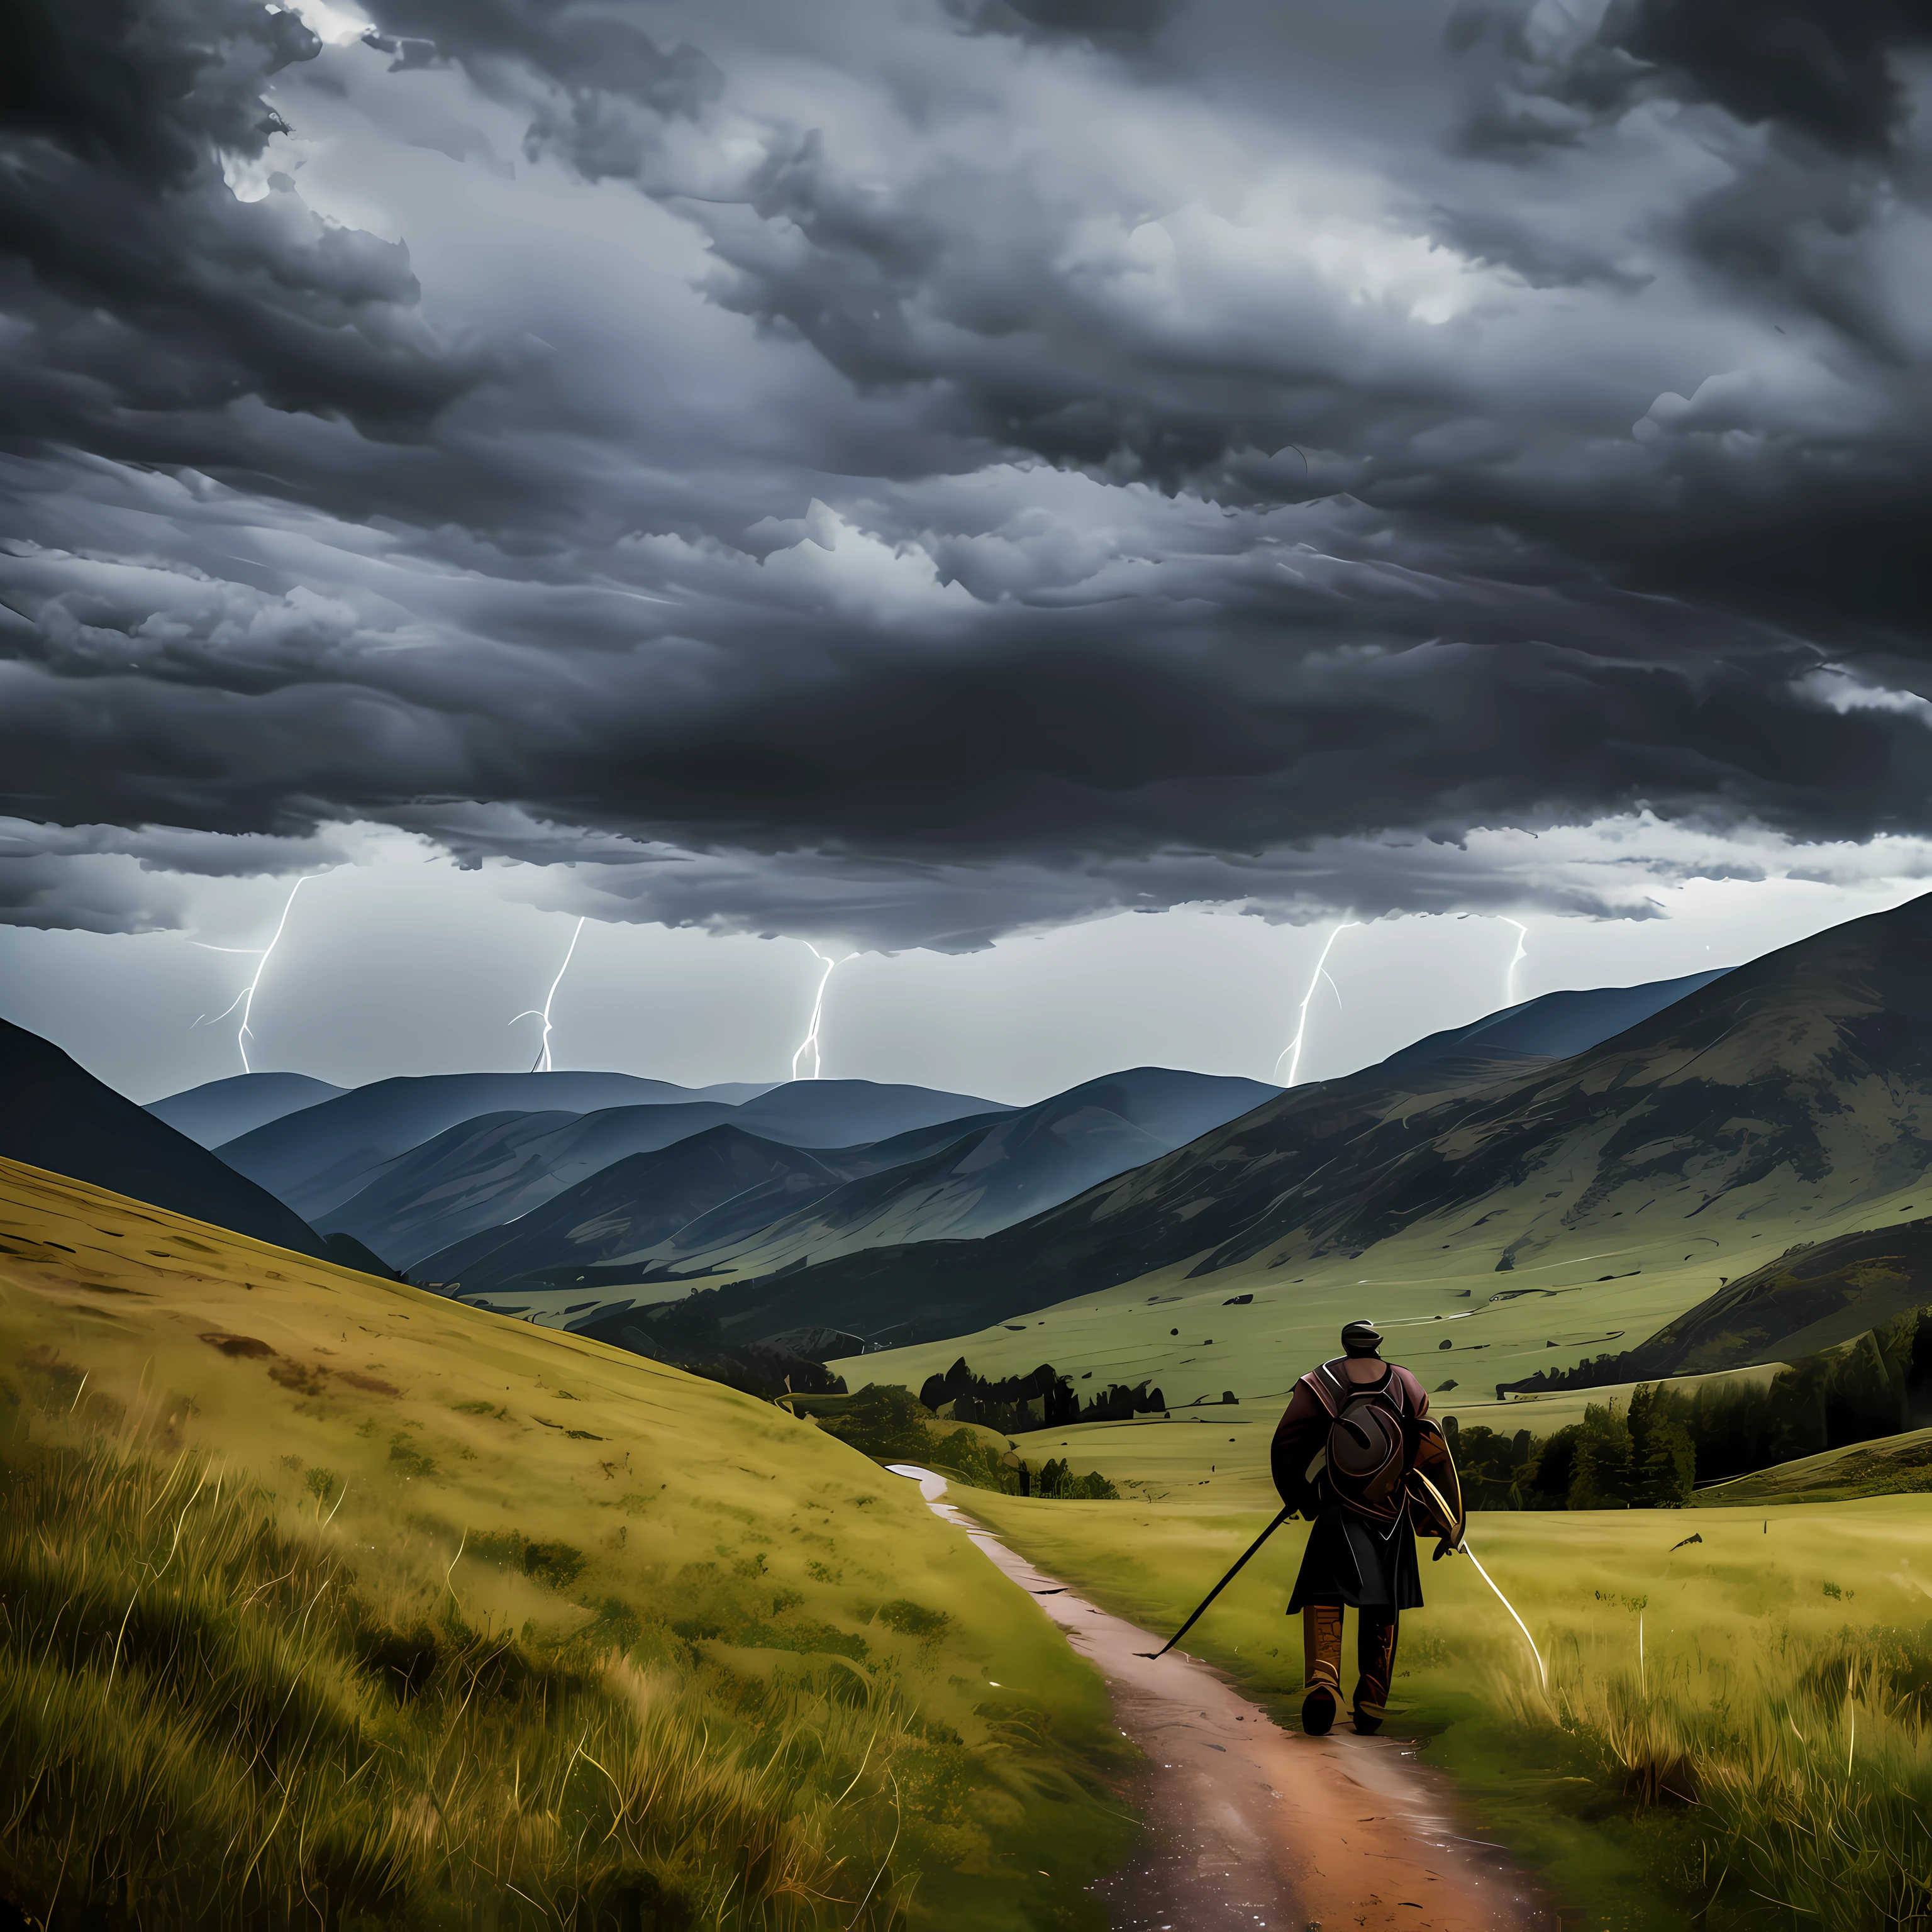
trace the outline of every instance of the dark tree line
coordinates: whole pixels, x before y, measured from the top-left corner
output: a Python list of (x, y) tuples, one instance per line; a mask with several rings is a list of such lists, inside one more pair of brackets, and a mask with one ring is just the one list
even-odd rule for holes
[(1462, 1429), (1452, 1415), (1445, 1422), (1468, 1504), (1479, 1508), (1548, 1509), (1678, 1507), (1690, 1500), (1698, 1466), (1696, 1447), (1680, 1409), (1689, 1405), (1666, 1390), (1640, 1386), (1626, 1407), (1614, 1402), (1588, 1407), (1583, 1420), (1539, 1439), (1525, 1428), (1507, 1436), (1482, 1424)]
[(1083, 1404), (1070, 1379), (1046, 1364), (1026, 1375), (994, 1380), (974, 1375), (963, 1356), (944, 1373), (928, 1377), (920, 1390), (920, 1400), (927, 1409), (935, 1412), (950, 1402), (953, 1420), (982, 1424), (1010, 1435), (1085, 1422), (1129, 1420), (1136, 1414), (1166, 1412), (1165, 1394), (1144, 1382), (1131, 1388), (1114, 1384)]
[(1921, 1309), (1838, 1347), (1799, 1358), (1762, 1383), (1732, 1378), (1685, 1390), (1663, 1384), (1638, 1386), (1625, 1407), (1613, 1401), (1588, 1407), (1584, 1420), (1540, 1439), (1524, 1428), (1508, 1436), (1481, 1425), (1458, 1429), (1454, 1416), (1445, 1419), (1470, 1504), (1480, 1508), (1540, 1508), (1672, 1506), (1688, 1498), (1694, 1482), (1716, 1483), (1829, 1449), (1850, 1447), (1932, 1424), (1932, 1309)]

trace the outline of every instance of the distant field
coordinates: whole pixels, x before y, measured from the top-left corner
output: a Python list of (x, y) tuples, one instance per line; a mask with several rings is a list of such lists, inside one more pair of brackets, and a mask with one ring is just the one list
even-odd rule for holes
[[(1419, 1374), (1436, 1410), (1496, 1427), (1550, 1433), (1609, 1390), (1496, 1400), (1495, 1384), (1631, 1346), (1719, 1288), (1802, 1240), (1877, 1226), (1922, 1211), (1928, 1196), (1923, 1184), (1875, 1196), (1814, 1222), (1802, 1199), (1781, 1211), (1754, 1204), (1738, 1219), (1684, 1226), (1613, 1238), (1563, 1236), (1558, 1258), (1498, 1274), (1486, 1229), (1444, 1246), (1443, 1230), (1418, 1229), (1352, 1256), (1279, 1268), (1230, 1268), (1196, 1280), (1178, 1267), (950, 1340), (844, 1359), (832, 1365), (855, 1389), (869, 1380), (914, 1388), (960, 1357), (989, 1378), (1023, 1373), (1045, 1361), (1070, 1376), (1083, 1399), (1111, 1382), (1158, 1385), (1177, 1414), (1216, 1415), (1222, 1394), (1235, 1394), (1244, 1420), (1277, 1416), (1299, 1374), (1337, 1352), (1343, 1322), (1366, 1314), (1384, 1326), (1387, 1354)], [(1078, 1432), (1082, 1454), (1112, 1478), (1168, 1486), (1208, 1482), (1220, 1493), (1226, 1436), (1189, 1422), (1187, 1435), (1162, 1438), (1138, 1424), (1118, 1436), (1092, 1424)]]
[[(556, 1670), (605, 1727), (627, 1723), (599, 1689), (605, 1658), (668, 1676), (667, 1706), (755, 1769), (762, 1739), (797, 1736), (784, 1712), (851, 1708), (851, 1794), (836, 1804), (801, 1772), (796, 1830), (824, 1834), (846, 1903), (790, 1900), (788, 1925), (843, 1924), (909, 1900), (913, 1924), (961, 1928), (1097, 1923), (1084, 1886), (1123, 1852), (1127, 1826), (1104, 1780), (1123, 1752), (1101, 1684), (1036, 1611), (898, 1482), (806, 1420), (597, 1342), (494, 1318), (415, 1290), (302, 1259), (32, 1168), (0, 1162), (0, 1426), (13, 1484), (80, 1484), (164, 1532), (173, 1512), (134, 1504), (180, 1467), (186, 1523), (220, 1497), (248, 1501), (223, 1534), (287, 1544), (291, 1563), (346, 1566), (342, 1642), (386, 1654), (365, 1628), (448, 1632), (408, 1654), (476, 1654), (508, 1644), (524, 1672)], [(405, 1706), (401, 1763), (436, 1760), (430, 1705)], [(139, 1597), (169, 1553), (130, 1526), (125, 1575)], [(369, 1722), (352, 1660), (330, 1682), (352, 1730)], [(248, 1592), (219, 1614), (238, 1644), (283, 1641), (250, 1630)], [(36, 1654), (16, 1627), (4, 1660), (17, 1672)], [(83, 1516), (67, 1562), (89, 1562)], [(133, 1658), (112, 1658), (128, 1697)]]
[[(1886, 1857), (1923, 1855), (1922, 1807), (1932, 1801), (1932, 1763), (1920, 1688), (1932, 1676), (1922, 1635), (1932, 1615), (1932, 1502), (1900, 1496), (1839, 1505), (1476, 1515), (1469, 1542), (1528, 1623), (1551, 1675), (1546, 1696), (1526, 1642), (1467, 1561), (1423, 1562), (1426, 1608), (1405, 1617), (1394, 1704), (1400, 1721), (1430, 1739), (1424, 1757), (1460, 1775), (1485, 1825), (1546, 1869), (1566, 1898), (1591, 1904), (1590, 1925), (1674, 1928), (1704, 1900), (1722, 1862), (1704, 1868), (1701, 1846), (1742, 1832), (1774, 1850), (1817, 1826), (1866, 1860), (1858, 1874), (1787, 1852), (1766, 1855), (1765, 1880), (1825, 1900), (1845, 1889), (1834, 1926), (1882, 1925), (1857, 1890), (1883, 1874)], [(1044, 1568), (1158, 1634), (1171, 1632), (1268, 1519), (1262, 1502), (1044, 1503), (970, 1492), (957, 1500)], [(1292, 1724), (1300, 1699), (1300, 1632), (1282, 1615), (1308, 1526), (1286, 1525), (1188, 1637), (1186, 1648), (1222, 1665)], [(1705, 1780), (1703, 1805), (1636, 1801), (1681, 1759)], [(1765, 1792), (1794, 1787), (1810, 1793), (1797, 1819), (1767, 1817)], [(1847, 1682), (1856, 1708), (1847, 1734)]]

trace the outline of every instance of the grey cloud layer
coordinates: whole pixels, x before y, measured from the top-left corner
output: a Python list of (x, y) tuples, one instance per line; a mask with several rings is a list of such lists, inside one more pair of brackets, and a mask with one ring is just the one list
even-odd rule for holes
[[(296, 19), (224, 0), (180, 0), (149, 29), (98, 0), (39, 21), (40, 89), (0, 99), (8, 532), (0, 563), (0, 808), (28, 820), (226, 835), (237, 869), (281, 863), (256, 842), (360, 817), (428, 832), (466, 855), (586, 862), (599, 910), (949, 946), (1106, 906), (1237, 897), (1282, 908), (1502, 901), (1450, 852), (1472, 826), (1550, 824), (1647, 808), (1707, 828), (1838, 839), (1924, 826), (1930, 739), (1912, 704), (1845, 702), (1844, 688), (1924, 682), (1924, 140), (1910, 86), (1923, 7), (1779, 4), (1732, 33), (1716, 0), (1641, 0), (1580, 24), (1549, 8), (1441, 10), (1434, 40), (1364, 0), (1295, 45), (1276, 10), (1231, 4), (775, 8), (732, 0), (687, 9), (378, 0), (368, 43), (322, 49)], [(67, 848), (52, 838), (0, 866), (0, 915), (58, 924)], [(73, 922), (112, 923), (96, 888), (75, 888)]]

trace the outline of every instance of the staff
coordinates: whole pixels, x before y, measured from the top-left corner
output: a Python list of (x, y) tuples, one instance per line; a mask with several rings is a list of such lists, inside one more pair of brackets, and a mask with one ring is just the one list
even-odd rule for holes
[(1228, 1570), (1162, 1648), (1154, 1653), (1136, 1653), (1138, 1656), (1155, 1661), (1173, 1648), (1248, 1562), (1253, 1557), (1275, 1531), (1294, 1513), (1291, 1508), (1284, 1507)]

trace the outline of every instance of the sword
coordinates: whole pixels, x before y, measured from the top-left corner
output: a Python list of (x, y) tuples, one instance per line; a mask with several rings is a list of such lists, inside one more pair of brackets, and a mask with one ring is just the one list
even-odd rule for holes
[[(1466, 1554), (1522, 1632), (1538, 1664), (1541, 1685), (1546, 1691), (1547, 1675), (1545, 1664), (1524, 1622), (1468, 1545), (1466, 1530), (1461, 1540), (1450, 1547), (1450, 1552)], [(1426, 1475), (1418, 1470), (1413, 1472), (1415, 1478), (1429, 1492), (1447, 1523), (1454, 1523), (1455, 1513), (1450, 1510), (1440, 1492)]]
[(1150, 1660), (1156, 1660), (1176, 1645), (1273, 1533), (1294, 1513), (1292, 1506), (1285, 1506), (1212, 1590), (1160, 1652), (1135, 1654)]

